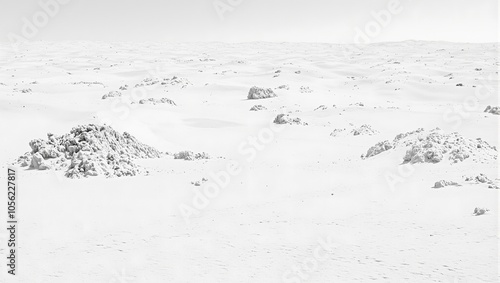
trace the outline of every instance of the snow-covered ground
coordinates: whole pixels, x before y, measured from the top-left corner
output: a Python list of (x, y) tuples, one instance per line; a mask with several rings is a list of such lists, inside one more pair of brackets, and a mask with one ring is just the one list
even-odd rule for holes
[[(121, 132), (129, 132), (141, 142), (168, 153), (160, 158), (135, 161), (150, 173), (132, 177), (108, 178), (101, 176), (78, 179), (64, 178), (64, 171), (19, 169), (19, 232), (18, 277), (9, 276), (3, 259), (0, 269), (0, 282), (425, 282), (499, 282), (498, 189), (490, 188), (499, 185), (497, 154), (483, 156), (484, 147), (478, 147), (462, 162), (452, 163), (446, 155), (439, 163), (403, 163), (407, 147), (399, 146), (365, 159), (361, 158), (375, 144), (423, 127), (427, 132), (439, 127), (444, 136), (456, 132), (466, 140), (480, 138), (492, 146), (498, 146), (499, 115), (483, 112), (487, 106), (498, 106), (498, 45), (408, 41), (363, 46), (322, 44), (262, 43), (226, 44), (114, 44), (87, 42), (32, 43), (2, 59), (0, 66), (0, 156), (3, 171), (29, 149), (30, 140), (47, 137), (47, 133), (63, 135), (79, 124), (106, 124)], [(192, 161), (174, 159), (172, 154), (185, 150), (208, 153), (212, 158)], [(277, 97), (255, 100), (246, 99), (252, 86), (272, 89)], [(275, 117), (282, 113), (301, 120), (301, 124), (273, 124)], [(6, 192), (0, 201), (0, 222), (6, 223)], [(5, 229), (0, 235), (0, 254), (4, 260), (7, 252)], [(484, 174), (491, 180), (490, 184), (465, 179)], [(454, 181), (459, 185), (433, 188), (439, 180)], [(350, 132), (367, 124), (372, 131), (355, 135)], [(490, 209), (485, 215), (473, 216), (475, 207)], [(103, 95), (117, 91), (122, 95), (103, 99)], [(263, 110), (249, 111), (255, 105), (265, 106)], [(174, 104), (157, 102), (166, 97)], [(331, 135), (337, 128), (341, 134)]]

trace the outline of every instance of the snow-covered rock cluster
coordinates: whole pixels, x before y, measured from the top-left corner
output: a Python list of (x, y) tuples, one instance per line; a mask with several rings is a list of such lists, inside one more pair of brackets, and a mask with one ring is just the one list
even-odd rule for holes
[(71, 178), (76, 178), (101, 175), (109, 177), (133, 176), (143, 172), (132, 160), (140, 158), (158, 158), (163, 154), (152, 147), (141, 143), (135, 138), (127, 133), (120, 134), (109, 126), (103, 126), (92, 124), (76, 126), (67, 134), (61, 136), (57, 136), (52, 134), (47, 134), (48, 139), (35, 139), (30, 142), (31, 151), (18, 158), (16, 163), (24, 167), (28, 166), (33, 169), (42, 170), (50, 169), (61, 170), (65, 170), (65, 176)]
[(386, 141), (381, 142), (370, 148), (362, 158), (368, 158), (379, 154), (382, 152), (395, 148), (402, 147), (406, 148), (406, 153), (403, 158), (403, 162), (412, 164), (417, 163), (436, 163), (447, 160), (453, 163), (461, 162), (467, 159), (477, 162), (485, 162), (497, 159), (497, 148), (478, 138), (474, 140), (466, 138), (457, 133), (447, 134), (440, 130), (436, 129), (429, 131), (424, 131), (422, 128), (415, 131), (397, 135), (392, 142)]
[(493, 114), (498, 115), (500, 115), (500, 107), (496, 107), (488, 106), (487, 107), (484, 111), (484, 112)]
[(144, 79), (139, 83), (135, 85), (136, 89), (138, 87), (145, 87), (152, 86), (157, 84), (165, 86), (178, 86), (181, 88), (185, 88), (193, 84), (187, 79), (175, 76), (171, 77), (173, 78), (151, 78), (149, 77)]
[(181, 151), (181, 152), (174, 154), (174, 159), (179, 159), (191, 161), (195, 160), (210, 159), (210, 156), (206, 153), (205, 152), (199, 153), (195, 153), (191, 151)]
[(346, 128), (340, 128), (334, 129), (330, 135), (330, 136), (335, 137), (342, 136), (346, 136), (353, 135), (351, 136), (367, 135), (371, 135), (378, 134), (379, 132), (371, 127), (370, 125), (364, 124), (359, 127), (354, 127), (348, 132)]
[(304, 122), (299, 118), (297, 117), (293, 117), (288, 114), (278, 114), (274, 121), (275, 124), (281, 124), (300, 125), (308, 125), (308, 123)]
[(252, 111), (256, 111), (267, 110), (267, 108), (265, 106), (261, 105), (255, 105), (249, 110)]
[(142, 104), (150, 104), (154, 105), (159, 104), (167, 104), (171, 105), (176, 106), (176, 103), (172, 100), (165, 97), (159, 99), (155, 98), (142, 99), (137, 103)]
[(247, 98), (250, 99), (261, 99), (272, 98), (277, 96), (272, 89), (268, 88), (267, 89), (261, 88), (254, 86), (249, 91)]

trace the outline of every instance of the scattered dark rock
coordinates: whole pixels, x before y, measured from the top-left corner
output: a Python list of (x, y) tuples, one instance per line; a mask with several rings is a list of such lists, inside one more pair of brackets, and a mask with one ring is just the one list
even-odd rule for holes
[(171, 105), (176, 106), (176, 104), (173, 100), (163, 97), (165, 98), (158, 99), (154, 98), (144, 99), (139, 100), (138, 104), (154, 104), (152, 105), (161, 104), (167, 104)]
[(102, 96), (102, 99), (106, 99), (116, 97), (121, 97), (122, 95), (122, 93), (118, 91), (110, 91), (109, 93)]

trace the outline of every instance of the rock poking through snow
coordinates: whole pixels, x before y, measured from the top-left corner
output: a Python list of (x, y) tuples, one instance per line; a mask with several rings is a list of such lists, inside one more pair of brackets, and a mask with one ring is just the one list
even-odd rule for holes
[(206, 178), (202, 178), (202, 179), (198, 181), (194, 181), (190, 183), (195, 186), (200, 186), (204, 183), (208, 181), (208, 179)]
[(354, 125), (350, 124), (352, 128), (351, 131), (348, 132), (346, 128), (340, 128), (334, 129), (330, 136), (334, 137), (343, 136), (352, 136), (371, 135), (378, 134), (379, 132), (378, 131), (373, 129), (370, 125), (365, 124), (360, 126), (361, 127), (352, 127)]
[(488, 106), (487, 107), (484, 111), (484, 112), (493, 114), (498, 115), (500, 115), (500, 107), (496, 107)]
[(393, 142), (385, 141), (382, 148), (380, 143), (370, 149), (365, 158), (373, 156), (388, 149), (402, 147), (406, 148), (406, 153), (403, 158), (403, 163), (438, 163), (444, 160), (454, 163), (470, 160), (474, 162), (489, 162), (497, 159), (497, 148), (478, 138), (474, 140), (466, 138), (457, 133), (446, 134), (442, 131), (438, 129), (427, 131), (420, 129), (415, 131), (397, 135)]
[(133, 159), (142, 158), (159, 158), (162, 154), (154, 148), (141, 143), (135, 138), (127, 133), (120, 134), (109, 126), (104, 126), (89, 124), (75, 127), (67, 134), (60, 136), (56, 136), (49, 133), (47, 140), (39, 139), (32, 140), (29, 144), (32, 150), (17, 159), (17, 164), (23, 167), (28, 166), (33, 169), (44, 170), (51, 168), (58, 170), (66, 170), (65, 176), (71, 178), (78, 178), (90, 176), (103, 176), (110, 177), (133, 176), (143, 172), (143, 170), (133, 163)]
[(442, 180), (437, 182), (436, 182), (433, 188), (442, 188), (448, 186), (459, 186), (459, 184), (455, 182), (451, 181)]
[(281, 124), (300, 125), (308, 125), (307, 123), (303, 122), (302, 121), (300, 118), (296, 117), (292, 117), (288, 114), (278, 114), (274, 121), (275, 124)]
[(490, 210), (486, 208), (482, 208), (476, 207), (474, 210), (473, 215), (475, 216), (479, 216), (484, 214)]
[(346, 130), (345, 128), (336, 128), (338, 129), (334, 129), (331, 133), (330, 136), (335, 137), (341, 136), (341, 135), (345, 134)]
[(138, 104), (150, 104), (154, 105), (159, 104), (167, 104), (171, 105), (176, 106), (176, 103), (172, 100), (165, 97), (164, 97), (160, 99), (155, 98), (143, 99), (139, 100)]
[(122, 93), (118, 91), (110, 91), (110, 92), (102, 96), (102, 99), (106, 99), (116, 97), (118, 97), (122, 96)]
[(485, 175), (481, 173), (480, 174), (474, 177), (465, 177), (465, 181), (471, 181), (479, 183), (492, 183), (492, 181)]
[(301, 86), (300, 88), (300, 92), (303, 93), (311, 93), (314, 91), (307, 86)]
[(494, 181), (490, 179), (484, 174), (480, 173), (480, 174), (474, 177), (468, 176), (464, 176), (464, 180), (467, 182), (473, 182), (483, 184), (488, 184), (488, 188), (493, 189), (500, 189), (500, 187), (498, 184), (498, 179)]
[(210, 159), (210, 156), (206, 153), (205, 152), (199, 153), (195, 153), (191, 151), (181, 151), (181, 152), (174, 154), (174, 159), (179, 159), (192, 161), (195, 160)]
[(256, 111), (267, 110), (267, 108), (265, 106), (261, 105), (255, 105), (249, 110), (252, 111)]
[(267, 89), (261, 88), (254, 86), (249, 91), (247, 98), (250, 99), (263, 99), (277, 97), (277, 96), (272, 89), (268, 88)]
[(367, 155), (363, 155), (362, 158), (367, 158), (372, 157), (388, 150), (393, 148), (393, 146), (390, 142), (386, 140), (378, 143), (370, 148), (368, 150), (366, 154)]
[(149, 77), (144, 79), (139, 83), (135, 85), (135, 88), (142, 87), (148, 87), (156, 85), (169, 86), (176, 86), (181, 88), (182, 89), (192, 85), (192, 84), (189, 80), (175, 76), (171, 77), (173, 78), (153, 78)]
[(363, 125), (362, 125), (358, 128), (353, 129), (351, 132), (354, 136), (363, 135), (373, 135), (378, 133), (378, 131), (373, 129), (370, 125), (365, 124)]

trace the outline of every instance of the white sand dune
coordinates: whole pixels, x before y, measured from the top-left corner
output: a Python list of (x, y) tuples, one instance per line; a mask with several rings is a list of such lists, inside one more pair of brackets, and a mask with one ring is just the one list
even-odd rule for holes
[[(106, 123), (119, 132), (129, 132), (141, 142), (172, 154), (182, 151), (207, 152), (212, 159), (187, 161), (174, 159), (171, 154), (158, 159), (137, 160), (137, 164), (148, 170), (150, 175), (116, 178), (94, 177), (74, 180), (65, 178), (63, 171), (19, 169), (20, 181), (19, 273), (15, 281), (7, 275), (5, 264), (0, 264), (0, 282), (433, 282), (498, 282), (498, 190), (488, 188), (487, 184), (465, 181), (463, 176), (476, 176), (482, 173), (498, 185), (498, 160), (429, 163), (404, 165), (405, 148), (397, 148), (364, 160), (360, 156), (376, 143), (422, 127), (429, 130), (439, 127), (445, 133), (457, 132), (468, 139), (480, 138), (498, 148), (499, 116), (483, 112), (487, 106), (498, 106), (498, 45), (408, 41), (355, 47), (326, 44), (258, 43), (230, 44), (111, 44), (91, 42), (29, 43), (0, 63), (0, 149), (3, 170), (29, 149), (31, 139), (45, 138), (47, 133), (64, 134), (77, 125)], [(238, 162), (240, 170), (200, 210), (192, 203), (200, 200), (200, 192), (217, 183), (217, 174), (227, 174), (229, 162)], [(329, 136), (335, 128), (350, 128), (366, 124), (377, 130), (376, 134)], [(272, 89), (278, 96), (268, 99), (250, 100), (246, 97), (252, 85)], [(281, 112), (306, 121), (308, 125), (276, 125), (271, 122)], [(166, 97), (176, 103), (138, 104), (139, 99), (160, 99)], [(448, 179), (461, 185), (435, 189), (435, 182)], [(160, 81), (144, 88), (134, 86), (149, 78)], [(5, 234), (0, 234), (0, 254), (6, 255)], [(476, 206), (490, 209), (482, 216), (472, 216)], [(110, 91), (122, 91), (122, 97), (101, 98)], [(161, 84), (161, 80), (175, 77), (186, 81)], [(330, 242), (328, 251), (316, 252), (325, 246), (317, 241)], [(207, 177), (208, 181), (197, 187), (191, 183)], [(259, 103), (265, 110), (248, 111)], [(6, 211), (6, 201), (0, 202), (0, 211)], [(188, 217), (185, 212), (187, 205), (193, 209)], [(327, 108), (315, 111), (322, 104)]]

